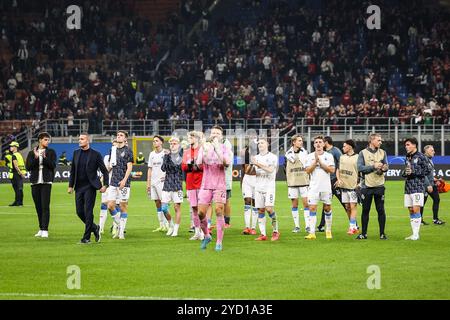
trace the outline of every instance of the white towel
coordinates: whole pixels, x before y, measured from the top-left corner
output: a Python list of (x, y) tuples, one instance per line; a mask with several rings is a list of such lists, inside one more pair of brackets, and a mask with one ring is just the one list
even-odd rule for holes
[(117, 162), (117, 147), (113, 146), (111, 149), (110, 166), (112, 167), (116, 166)]

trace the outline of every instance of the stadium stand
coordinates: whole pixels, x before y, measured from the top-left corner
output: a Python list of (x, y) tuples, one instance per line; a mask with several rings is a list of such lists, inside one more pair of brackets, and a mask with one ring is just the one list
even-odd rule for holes
[[(11, 7), (14, 2), (1, 0), (0, 5), (1, 13), (0, 68), (0, 120), (58, 120), (69, 122), (78, 119), (88, 119), (90, 133), (102, 133), (102, 123), (131, 120), (165, 120), (169, 123), (192, 120), (222, 123), (236, 119), (261, 119), (269, 126), (289, 130), (298, 119), (304, 119), (306, 124), (337, 126), (347, 117), (357, 125), (366, 117), (390, 118), (401, 124), (450, 124), (449, 83), (449, 14), (435, 1), (412, 0), (408, 2), (381, 0), (379, 6), (389, 6), (390, 10), (383, 12), (382, 32), (366, 28), (366, 2), (342, 1), (278, 1), (262, 0), (220, 1), (212, 12), (207, 11), (213, 1), (171, 0), (95, 1), (47, 1), (45, 7), (30, 1), (17, 1), (18, 7)], [(81, 30), (68, 32), (60, 26), (65, 24), (64, 8), (70, 3), (84, 7)], [(0, 126), (0, 137), (11, 133), (12, 124)], [(327, 98), (330, 104), (318, 105), (316, 98)]]

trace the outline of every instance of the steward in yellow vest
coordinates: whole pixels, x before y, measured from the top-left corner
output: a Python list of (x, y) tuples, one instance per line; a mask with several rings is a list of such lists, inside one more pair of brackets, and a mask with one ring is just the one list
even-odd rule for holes
[(136, 159), (136, 165), (141, 165), (145, 164), (145, 158), (142, 152), (139, 152), (139, 153)]
[(23, 206), (23, 180), (27, 172), (25, 168), (25, 163), (22, 156), (18, 151), (19, 147), (19, 143), (14, 141), (10, 144), (11, 162), (8, 164), (9, 168), (9, 178), (11, 181), (15, 194), (15, 201), (9, 206)]

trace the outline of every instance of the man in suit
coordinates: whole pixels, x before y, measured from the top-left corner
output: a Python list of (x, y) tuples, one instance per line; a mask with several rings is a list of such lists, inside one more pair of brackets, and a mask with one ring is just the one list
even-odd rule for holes
[(54, 174), (56, 166), (56, 154), (54, 150), (48, 147), (51, 137), (47, 132), (41, 132), (38, 136), (39, 145), (31, 150), (28, 154), (26, 160), (26, 168), (30, 173), (30, 179), (33, 201), (34, 201), (39, 223), (39, 231), (34, 235), (37, 237), (48, 238), (48, 231), (50, 216), (50, 203), (52, 184), (54, 178)]
[[(82, 133), (79, 137), (79, 143), (80, 149), (76, 150), (73, 155), (70, 176), (68, 192), (70, 195), (75, 188), (76, 198), (76, 206), (77, 214), (81, 220), (85, 223), (85, 232), (79, 244), (90, 244), (91, 233), (94, 233), (96, 243), (100, 241), (100, 227), (94, 223), (93, 209), (95, 205), (96, 195), (96, 191), (100, 190), (101, 194), (105, 192), (108, 186), (109, 174), (104, 164), (103, 159), (100, 153), (90, 148), (88, 133)], [(102, 185), (97, 173), (99, 169), (104, 177), (103, 181), (105, 185)]]

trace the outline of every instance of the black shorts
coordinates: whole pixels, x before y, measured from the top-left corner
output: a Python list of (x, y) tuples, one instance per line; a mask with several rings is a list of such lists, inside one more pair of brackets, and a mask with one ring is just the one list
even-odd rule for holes
[(226, 193), (226, 200), (230, 199), (231, 197), (231, 190), (227, 190)]

